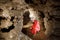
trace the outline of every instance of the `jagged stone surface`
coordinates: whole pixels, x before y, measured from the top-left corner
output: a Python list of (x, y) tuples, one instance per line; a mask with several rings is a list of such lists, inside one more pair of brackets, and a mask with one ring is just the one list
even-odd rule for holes
[[(47, 36), (49, 38), (47, 40), (60, 40), (60, 35), (59, 37), (60, 33), (59, 29), (60, 31), (60, 25), (59, 27), (60, 23), (60, 7), (59, 3), (60, 3), (58, 0), (54, 1), (56, 0), (0, 0), (0, 22), (1, 20), (0, 27), (0, 40), (30, 40), (34, 39), (32, 40), (37, 40), (37, 37), (38, 39), (38, 40), (41, 40), (42, 40), (42, 39), (39, 39), (39, 38), (40, 37), (43, 38), (40, 36), (38, 35), (42, 34), (41, 35), (43, 34)], [(42, 19), (40, 22), (42, 22), (40, 23), (44, 22), (44, 27), (45, 25), (46, 30), (43, 32), (39, 34), (37, 34), (37, 36), (32, 38), (32, 39), (28, 37), (28, 36), (21, 32), (24, 25), (23, 24), (24, 20), (23, 22), (23, 15), (27, 9), (31, 8), (35, 10), (36, 11), (38, 12), (35, 14), (41, 14), (39, 15), (40, 17), (39, 20)], [(42, 13), (45, 15), (42, 17), (41, 16), (42, 16), (41, 12)], [(32, 34), (28, 34), (29, 36)], [(45, 36), (43, 36), (44, 38), (45, 38)], [(44, 40), (46, 39), (43, 39), (43, 40)], [(44, 20), (43, 21), (43, 19), (44, 19)], [(4, 21), (4, 22), (3, 23), (3, 21)], [(13, 27), (12, 28), (12, 26), (13, 26)], [(10, 29), (11, 28), (13, 29)], [(43, 29), (43, 28), (42, 27), (42, 29)], [(5, 30), (5, 31), (4, 32), (4, 30)], [(8, 30), (10, 31), (7, 31)], [(36, 38), (36, 39), (35, 39), (35, 38)]]

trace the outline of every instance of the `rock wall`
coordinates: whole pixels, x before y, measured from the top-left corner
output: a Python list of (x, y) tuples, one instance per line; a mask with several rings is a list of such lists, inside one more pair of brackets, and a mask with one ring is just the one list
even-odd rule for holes
[[(58, 40), (60, 39), (60, 38), (59, 34), (60, 35), (59, 27), (60, 28), (59, 26), (60, 22), (59, 24), (60, 20), (60, 3), (59, 5), (60, 1), (58, 0), (0, 0), (0, 40), (37, 40), (38, 37), (38, 40), (45, 40), (45, 37), (47, 37), (47, 39), (46, 40), (50, 40), (48, 39), (52, 40), (53, 37), (53, 40), (55, 40), (55, 39)], [(27, 13), (29, 14), (23, 15), (28, 11), (30, 10), (28, 9), (33, 9), (32, 12), (36, 14), (33, 14), (37, 16), (36, 17), (39, 21), (40, 22), (42, 27), (41, 28), (42, 31), (37, 34), (38, 35), (32, 36), (34, 35), (30, 36), (32, 35), (28, 33), (29, 29), (30, 26), (31, 28), (31, 24), (32, 24), (29, 17), (28, 17), (30, 13), (30, 12)], [(22, 28), (28, 28), (27, 35), (26, 34), (22, 32), (23, 29), (25, 33), (25, 30)], [(58, 37), (57, 39), (56, 39), (57, 35)], [(43, 32), (44, 27), (45, 29)], [(39, 38), (40, 36), (41, 38), (42, 39)], [(43, 37), (42, 35), (43, 33)]]

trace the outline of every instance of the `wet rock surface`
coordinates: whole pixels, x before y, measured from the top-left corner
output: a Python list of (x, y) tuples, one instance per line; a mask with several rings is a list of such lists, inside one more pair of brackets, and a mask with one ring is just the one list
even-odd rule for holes
[[(60, 40), (60, 3), (59, 5), (60, 1), (58, 0), (0, 0), (0, 40)], [(36, 34), (37, 35), (32, 35), (29, 31), (30, 26), (31, 28), (32, 22), (30, 21), (29, 14), (30, 14), (29, 9), (33, 9), (32, 12), (36, 14), (33, 15), (36, 15), (36, 19), (38, 19), (40, 23), (41, 27), (41, 31)]]

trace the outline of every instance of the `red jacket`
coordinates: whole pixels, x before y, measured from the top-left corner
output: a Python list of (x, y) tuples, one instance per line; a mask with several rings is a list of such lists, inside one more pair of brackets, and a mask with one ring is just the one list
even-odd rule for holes
[(40, 31), (40, 26), (38, 21), (36, 20), (35, 19), (31, 29), (31, 33), (35, 35), (36, 33)]

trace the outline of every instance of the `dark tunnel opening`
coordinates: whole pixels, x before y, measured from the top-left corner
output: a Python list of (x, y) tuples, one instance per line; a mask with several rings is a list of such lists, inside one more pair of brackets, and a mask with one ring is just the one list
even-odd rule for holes
[(28, 10), (27, 12), (24, 13), (23, 18), (23, 25), (25, 25), (30, 21), (29, 14), (30, 14)]
[[(28, 22), (29, 23), (30, 20), (29, 15), (30, 14), (29, 11), (26, 11), (23, 15), (23, 27), (25, 24), (26, 26)], [(28, 35), (28, 28), (22, 28), (22, 33), (25, 33), (23, 34)]]

